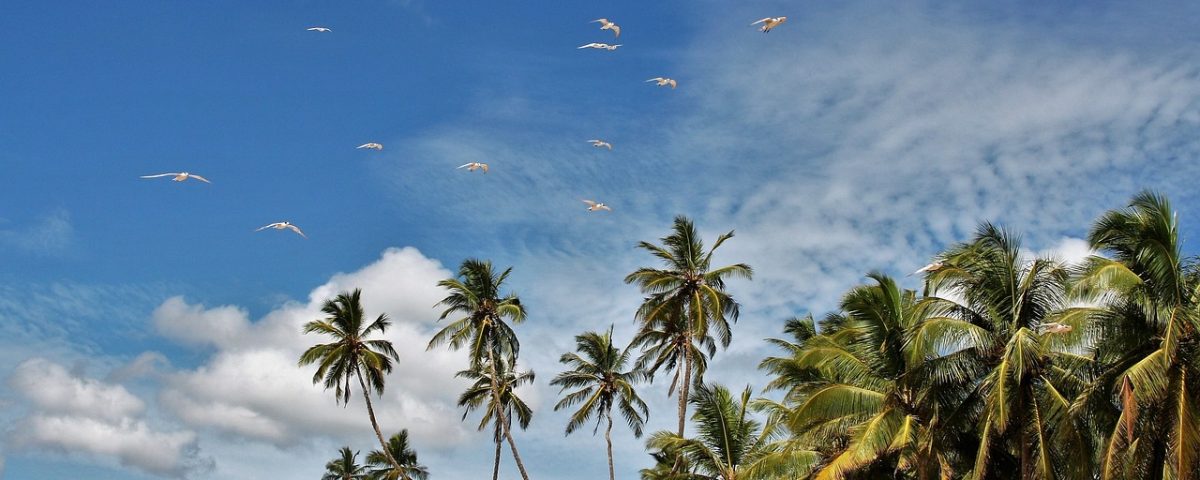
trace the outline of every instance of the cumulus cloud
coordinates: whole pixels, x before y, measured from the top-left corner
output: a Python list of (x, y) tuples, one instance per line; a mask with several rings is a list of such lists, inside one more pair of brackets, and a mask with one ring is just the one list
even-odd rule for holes
[(376, 413), (384, 433), (408, 427), (414, 438), (431, 447), (451, 447), (467, 438), (453, 401), (461, 383), (452, 374), (466, 365), (463, 355), (442, 350), (424, 351), (438, 313), (431, 308), (444, 294), (435, 283), (453, 274), (412, 248), (385, 250), (380, 259), (358, 270), (335, 275), (325, 284), (315, 288), (306, 303), (289, 302), (253, 322), (242, 309), (231, 306), (208, 308), (188, 304), (179, 297), (169, 299), (154, 313), (155, 324), (163, 334), (185, 342), (212, 345), (216, 350), (203, 365), (170, 374), (161, 397), (162, 404), (189, 425), (210, 429), (220, 433), (289, 447), (315, 437), (356, 438), (371, 433), (360, 392), (355, 391), (349, 405), (337, 407), (333, 394), (312, 383), (315, 367), (299, 368), (296, 361), (306, 348), (329, 339), (301, 333), (303, 324), (324, 316), (320, 311), (321, 303), (340, 292), (361, 287), (364, 305), (370, 316), (386, 312), (394, 322), (385, 337), (394, 344), (400, 356), (382, 399), (376, 400)]
[(165, 370), (170, 368), (170, 363), (166, 356), (161, 353), (152, 351), (142, 353), (126, 364), (110, 372), (106, 380), (109, 382), (118, 383), (145, 377), (153, 377), (162, 374)]
[(213, 461), (200, 455), (195, 432), (188, 431), (164, 431), (153, 427), (142, 417), (146, 409), (145, 403), (122, 386), (84, 377), (52, 361), (42, 358), (32, 358), (18, 365), (9, 380), (9, 385), (29, 401), (30, 414), (15, 425), (9, 437), (12, 446), (56, 449), (68, 454), (89, 454), (116, 459), (120, 464), (155, 474), (181, 478), (211, 468)]
[(10, 386), (29, 400), (40, 411), (59, 414), (72, 414), (114, 421), (141, 414), (145, 409), (145, 403), (120, 385), (111, 385), (95, 380), (74, 375), (63, 366), (43, 358), (32, 358), (18, 365), (9, 381)]
[(198, 471), (206, 471), (212, 468), (212, 459), (199, 457), (195, 432), (185, 431), (164, 432), (153, 429), (143, 420), (122, 419), (116, 422), (74, 415), (35, 415), (19, 423), (14, 443), (18, 446), (30, 445), (59, 449), (66, 453), (84, 452), (114, 457), (123, 465), (155, 474), (182, 478)]

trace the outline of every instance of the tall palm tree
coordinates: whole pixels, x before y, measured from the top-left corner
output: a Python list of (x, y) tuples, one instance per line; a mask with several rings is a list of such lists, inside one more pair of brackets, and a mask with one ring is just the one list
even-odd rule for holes
[[(692, 418), (696, 425), (698, 433), (696, 438), (685, 438), (668, 431), (660, 431), (653, 434), (647, 443), (648, 447), (663, 452), (675, 452), (703, 478), (718, 480), (747, 480), (759, 478), (798, 478), (804, 476), (817, 460), (816, 452), (779, 449), (770, 440), (772, 435), (761, 427), (760, 423), (748, 416), (751, 390), (748, 385), (736, 401), (724, 386), (698, 384), (689, 401), (696, 407)], [(689, 478), (677, 476), (680, 471), (677, 459), (667, 476), (658, 478)], [(643, 470), (643, 477), (661, 472)]]
[[(313, 377), (313, 383), (323, 382), (325, 389), (335, 388), (335, 399), (344, 405), (348, 403), (351, 395), (351, 382), (356, 378), (362, 391), (371, 423), (380, 444), (387, 453), (387, 447), (375, 416), (370, 396), (370, 389), (382, 397), (385, 386), (385, 375), (391, 371), (393, 359), (398, 361), (398, 355), (389, 340), (367, 339), (373, 333), (384, 334), (391, 321), (383, 313), (369, 323), (361, 304), (361, 289), (355, 289), (351, 294), (343, 293), (324, 303), (321, 311), (329, 316), (324, 319), (311, 321), (304, 325), (304, 333), (319, 333), (333, 337), (334, 342), (312, 346), (301, 355), (298, 364), (303, 367), (318, 362), (318, 368)], [(389, 454), (388, 461), (396, 468), (402, 468)]]
[(558, 410), (580, 404), (565, 428), (568, 435), (595, 417), (597, 421), (593, 434), (603, 420), (607, 420), (606, 439), (610, 480), (615, 480), (611, 435), (612, 423), (612, 409), (615, 404), (636, 437), (641, 438), (644, 423), (649, 414), (648, 407), (637, 394), (633, 385), (645, 379), (646, 373), (637, 369), (625, 371), (630, 355), (629, 350), (618, 349), (612, 342), (612, 326), (605, 334), (589, 332), (575, 337), (578, 353), (565, 353), (559, 360), (571, 369), (561, 373), (551, 381), (551, 385), (561, 386), (560, 394), (569, 389), (578, 389), (568, 394), (557, 403), (554, 409)]
[[(640, 241), (638, 247), (647, 251), (660, 260), (663, 268), (639, 268), (625, 278), (626, 283), (637, 284), (643, 294), (647, 295), (637, 312), (642, 331), (682, 332), (683, 338), (699, 344), (712, 341), (710, 335), (725, 348), (732, 340), (728, 321), (737, 322), (739, 306), (725, 289), (725, 283), (728, 278), (752, 279), (752, 268), (744, 262), (712, 269), (711, 262), (714, 251), (734, 235), (733, 231), (719, 236), (710, 249), (706, 250), (693, 223), (683, 215), (674, 219), (673, 232), (661, 240), (662, 246)], [(671, 335), (662, 335), (658, 340), (676, 345), (683, 375), (679, 380), (679, 413), (677, 434), (682, 437), (684, 432), (689, 384), (693, 382), (692, 369), (696, 362), (696, 351), (685, 341), (678, 341)], [(694, 383), (700, 383), (701, 378), (698, 374)]]
[(353, 451), (348, 447), (342, 447), (339, 451), (340, 457), (330, 461), (325, 465), (326, 472), (321, 478), (321, 480), (363, 480), (367, 478), (367, 473), (365, 467), (357, 463), (357, 458), (358, 452)]
[(1089, 450), (1073, 417), (1068, 414), (1077, 386), (1072, 370), (1088, 360), (1072, 353), (1060, 338), (1043, 330), (1065, 305), (1064, 295), (1067, 273), (1058, 262), (1045, 258), (1026, 259), (1021, 255), (1019, 238), (991, 224), (984, 224), (971, 242), (957, 245), (941, 255), (944, 267), (926, 278), (933, 302), (945, 314), (931, 340), (942, 352), (940, 360), (959, 378), (982, 374), (958, 409), (944, 420), (977, 425), (978, 446), (969, 478), (981, 479), (1014, 472), (1022, 479), (1080, 478), (1089, 468)]
[[(515, 324), (524, 322), (526, 312), (515, 294), (501, 294), (501, 288), (511, 271), (511, 267), (498, 274), (494, 272), (491, 262), (468, 258), (461, 264), (457, 277), (440, 281), (438, 285), (451, 291), (438, 305), (446, 307), (439, 320), (443, 320), (452, 315), (462, 315), (434, 335), (426, 349), (431, 349), (442, 344), (448, 344), (450, 348), (456, 350), (465, 346), (469, 349), (469, 356), (472, 369), (482, 366), (489, 369), (490, 389), (494, 404), (502, 405), (500, 384), (495, 381), (501, 378), (495, 367), (506, 362), (510, 364), (515, 363), (519, 352), (519, 342), (515, 333), (505, 320)], [(509, 423), (504, 409), (497, 409), (496, 413), (499, 427), (507, 440), (523, 480), (529, 479), (509, 429)]]
[[(515, 389), (523, 385), (530, 384), (535, 380), (533, 371), (515, 372), (514, 366), (500, 357), (500, 365), (493, 369), (490, 365), (479, 365), (474, 368), (458, 372), (455, 376), (473, 381), (469, 388), (459, 396), (458, 405), (465, 408), (463, 416), (464, 421), (469, 413), (482, 407), (484, 411), (477, 429), (483, 430), (489, 423), (493, 425), (493, 440), (496, 446), (494, 459), (493, 480), (498, 478), (502, 441), (506, 436), (513, 447), (510, 431), (510, 426), (501, 422), (509, 422), (515, 416), (521, 429), (527, 429), (532, 417), (532, 410), (523, 400), (516, 395)], [(499, 395), (493, 395), (494, 389), (499, 389)]]
[(1093, 351), (1098, 365), (1092, 387), (1078, 401), (1080, 409), (1091, 413), (1097, 432), (1107, 434), (1107, 445), (1102, 445), (1101, 472), (1102, 478), (1200, 478), (1200, 389), (1197, 382), (1200, 370), (1200, 284), (1192, 273), (1196, 268), (1181, 256), (1177, 220), (1166, 197), (1144, 191), (1133, 198), (1127, 208), (1107, 212), (1095, 222), (1088, 236), (1090, 247), (1109, 256), (1091, 256), (1075, 279), (1073, 292), (1092, 302), (1092, 306), (1079, 308), (1076, 318), (1086, 322), (1089, 331), (1096, 334)]
[[(386, 454), (379, 450), (372, 451), (366, 456), (367, 465), (373, 468), (370, 473), (370, 480), (428, 480), (428, 468), (418, 462), (417, 453), (410, 447), (407, 429), (403, 429), (388, 439)], [(402, 466), (398, 469), (392, 466), (388, 460), (389, 455)]]

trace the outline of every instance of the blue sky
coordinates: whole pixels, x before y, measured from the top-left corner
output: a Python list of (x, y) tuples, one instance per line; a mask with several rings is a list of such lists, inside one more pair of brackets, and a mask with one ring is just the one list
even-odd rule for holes
[[(1022, 232), (1029, 250), (1078, 259), (1089, 221), (1146, 187), (1168, 194), (1181, 214), (1185, 250), (1194, 255), (1200, 203), (1192, 183), (1200, 174), (1200, 35), (1196, 2), (882, 2), (641, 2), (496, 4), (405, 0), (351, 2), (67, 2), (0, 5), (0, 330), (0, 477), (14, 479), (315, 477), (341, 444), (368, 451), (374, 441), (359, 403), (342, 410), (292, 363), (308, 340), (297, 331), (329, 293), (362, 286), (370, 310), (391, 313), (402, 361), (381, 404), (384, 430), (406, 429), (437, 478), (474, 478), (490, 469), (490, 445), (453, 407), (461, 355), (423, 350), (436, 318), (437, 282), (470, 255), (516, 267), (511, 286), (529, 305), (522, 360), (540, 379), (526, 394), (537, 407), (534, 424), (516, 438), (535, 478), (570, 478), (585, 470), (604, 475), (603, 440), (579, 433), (563, 440), (564, 415), (550, 411), (557, 393), (547, 385), (575, 334), (615, 324), (618, 339), (628, 339), (639, 294), (620, 279), (650, 259), (631, 245), (663, 236), (677, 213), (693, 216), (707, 237), (737, 229), (718, 261), (751, 263), (757, 278), (730, 286), (745, 306), (731, 346), (713, 362), (712, 379), (729, 383), (766, 383), (753, 369), (787, 316), (827, 310), (869, 270), (908, 273), (988, 219)], [(618, 475), (628, 479), (648, 463), (641, 440), (617, 431)], [(653, 408), (650, 430), (672, 426), (672, 402), (658, 382), (643, 389)], [(138, 179), (138, 175), (185, 170), (204, 175), (214, 184)], [(790, 16), (787, 24), (764, 36), (748, 23), (776, 14)], [(301, 225), (310, 238), (254, 228), (282, 219)], [(623, 27), (619, 43), (589, 20), (608, 17)], [(587, 214), (580, 198), (606, 201), (615, 211)], [(656, 75), (678, 79), (674, 92), (643, 83)], [(472, 160), (491, 164), (486, 176), (453, 168)], [(624, 44), (615, 52), (575, 49), (593, 41)], [(591, 137), (612, 141), (612, 152), (589, 147)], [(353, 148), (371, 141), (385, 144), (381, 153)], [(316, 24), (334, 29), (326, 34), (304, 31)]]

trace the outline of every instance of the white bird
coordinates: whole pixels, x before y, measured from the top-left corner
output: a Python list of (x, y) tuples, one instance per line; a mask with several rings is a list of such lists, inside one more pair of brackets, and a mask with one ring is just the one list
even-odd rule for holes
[(590, 206), (586, 209), (589, 211), (605, 210), (611, 212), (612, 210), (610, 207), (603, 203), (584, 199), (583, 202)]
[(1074, 330), (1072, 326), (1055, 322), (1048, 323), (1043, 326), (1043, 334), (1059, 334), (1068, 333)]
[(192, 174), (188, 172), (181, 172), (177, 173), (167, 173), (152, 175), (140, 176), (145, 179), (173, 176), (172, 181), (181, 182), (191, 178), (202, 181), (206, 183), (211, 183), (210, 181), (200, 175)]
[(620, 34), (620, 26), (604, 18), (601, 18), (588, 23), (601, 23), (601, 30), (612, 30), (615, 34), (615, 38), (619, 38)]
[(676, 80), (670, 78), (662, 77), (656, 77), (645, 81), (648, 82), (657, 82), (657, 86), (669, 86), (673, 89), (675, 89), (677, 85)]
[(604, 43), (597, 43), (593, 42), (579, 47), (577, 49), (593, 48), (596, 49), (604, 49), (612, 51), (623, 45), (618, 44), (616, 45), (612, 45)]
[(488, 164), (484, 163), (476, 162), (469, 162), (471, 163), (464, 164), (456, 168), (457, 169), (467, 168), (469, 172), (470, 171), (474, 171), (478, 169), (482, 170), (485, 175), (488, 171)]
[(787, 18), (785, 15), (780, 17), (770, 17), (764, 18), (753, 23), (750, 25), (764, 24), (760, 27), (760, 31), (766, 33), (785, 22), (786, 22)]
[(324, 27), (313, 27), (306, 29), (307, 31), (326, 32), (331, 32), (332, 30), (328, 28)]
[(306, 239), (307, 237), (301, 230), (301, 229), (287, 221), (268, 224), (255, 230), (256, 232), (264, 230), (268, 228), (273, 228), (279, 230), (285, 229), (289, 229), (293, 231)]
[(362, 149), (364, 148), (378, 150), (383, 150), (383, 145), (379, 143), (371, 142), (355, 147), (358, 149)]
[(944, 264), (939, 261), (935, 261), (908, 275), (909, 276), (916, 275), (921, 273), (930, 272), (935, 272), (943, 268)]
[(594, 147), (601, 148), (606, 148), (611, 151), (613, 147), (611, 143), (601, 140), (597, 139), (588, 140)]

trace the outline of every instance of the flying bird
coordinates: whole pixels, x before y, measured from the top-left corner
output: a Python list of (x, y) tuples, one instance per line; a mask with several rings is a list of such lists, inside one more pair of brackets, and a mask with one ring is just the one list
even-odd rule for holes
[(1048, 323), (1043, 326), (1043, 334), (1062, 334), (1071, 332), (1074, 328), (1072, 326), (1055, 322)]
[(584, 199), (583, 202), (590, 206), (586, 209), (589, 211), (594, 211), (601, 210), (612, 211), (612, 209), (604, 203)]
[(613, 147), (611, 143), (601, 140), (597, 139), (588, 140), (592, 146), (599, 148), (606, 148), (611, 151)]
[(379, 143), (371, 142), (355, 147), (358, 149), (362, 149), (364, 148), (378, 150), (383, 150), (383, 145)]
[(657, 86), (669, 86), (673, 89), (676, 88), (677, 84), (676, 80), (670, 78), (662, 77), (656, 77), (645, 81), (648, 82), (656, 82)]
[(621, 29), (620, 30), (620, 26), (604, 18), (601, 18), (588, 23), (601, 23), (601, 30), (612, 30), (615, 34), (615, 38), (619, 38)]
[(750, 25), (764, 24), (760, 27), (760, 31), (767, 33), (774, 28), (786, 22), (787, 18), (785, 15), (780, 17), (770, 17), (764, 18), (753, 23)]
[(306, 239), (307, 237), (301, 230), (301, 229), (287, 221), (268, 224), (255, 230), (256, 232), (264, 230), (268, 228), (273, 228), (279, 230), (285, 229), (289, 229), (293, 231)]
[(593, 48), (594, 49), (604, 49), (612, 51), (623, 45), (618, 44), (616, 45), (612, 45), (604, 43), (597, 43), (593, 42), (579, 47), (577, 49)]
[(921, 273), (930, 272), (930, 273), (935, 272), (943, 268), (944, 264), (940, 261), (936, 261), (927, 265), (908, 275), (909, 276), (916, 275)]
[(328, 28), (324, 27), (318, 27), (313, 27), (306, 29), (307, 31), (326, 32), (331, 32), (332, 30)]
[(457, 169), (467, 168), (469, 172), (470, 171), (474, 171), (478, 169), (482, 170), (482, 172), (486, 174), (488, 171), (488, 164), (484, 163), (476, 162), (469, 162), (471, 163), (464, 164), (456, 168)]
[(141, 176), (140, 178), (149, 179), (162, 177), (173, 176), (172, 181), (181, 182), (191, 178), (202, 181), (206, 183), (211, 183), (210, 181), (200, 175), (192, 174), (188, 172), (180, 172), (178, 173), (167, 173), (152, 175)]

